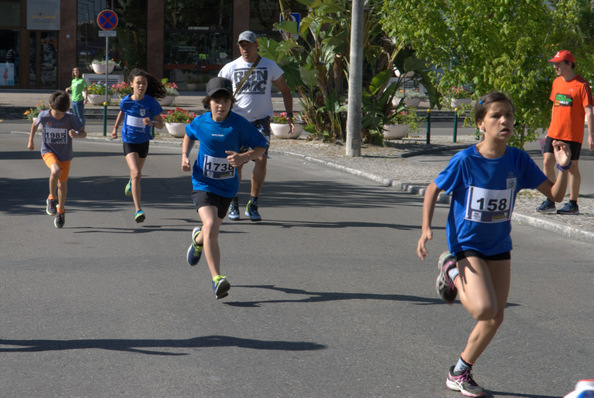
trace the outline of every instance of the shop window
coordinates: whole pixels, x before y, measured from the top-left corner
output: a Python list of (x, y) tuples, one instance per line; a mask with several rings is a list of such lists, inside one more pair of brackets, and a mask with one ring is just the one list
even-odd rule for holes
[(18, 52), (20, 48), (20, 35), (18, 31), (4, 30), (0, 30), (0, 86), (18, 86), (20, 83), (19, 73), (20, 59), (20, 55)]
[(20, 27), (20, 18), (21, 0), (0, 0), (0, 26), (13, 27)]

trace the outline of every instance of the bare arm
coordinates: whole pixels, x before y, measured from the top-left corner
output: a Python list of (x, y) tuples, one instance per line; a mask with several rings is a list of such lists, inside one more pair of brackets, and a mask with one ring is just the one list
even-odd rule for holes
[(190, 158), (189, 158), (191, 150), (192, 150), (195, 140), (191, 139), (186, 134), (183, 139), (182, 146), (182, 158), (181, 167), (183, 171), (190, 171), (191, 169)]
[(31, 151), (35, 149), (34, 142), (34, 136), (37, 130), (38, 126), (37, 126), (35, 121), (33, 121), (30, 130), (30, 135), (27, 147)]
[(586, 120), (589, 134), (588, 135), (588, 141), (589, 149), (590, 151), (594, 151), (594, 107), (590, 106), (586, 106), (585, 108), (586, 114)]
[(256, 147), (244, 153), (238, 153), (234, 151), (226, 151), (228, 161), (232, 166), (236, 168), (252, 160), (260, 158), (265, 152), (265, 147)]
[(111, 137), (115, 139), (118, 137), (117, 130), (118, 132), (118, 128), (121, 122), (124, 117), (124, 113), (121, 111), (120, 111), (117, 116), (116, 121), (111, 134)]
[(436, 185), (435, 182), (431, 182), (427, 188), (424, 198), (423, 209), (422, 231), (417, 246), (417, 255), (423, 260), (427, 257), (428, 253), (426, 246), (427, 241), (432, 240), (432, 234), (431, 225), (435, 207), (438, 196), (441, 191)]

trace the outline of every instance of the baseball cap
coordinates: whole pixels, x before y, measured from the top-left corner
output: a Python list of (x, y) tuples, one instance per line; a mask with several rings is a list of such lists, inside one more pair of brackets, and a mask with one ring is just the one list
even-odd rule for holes
[(239, 36), (237, 41), (238, 45), (241, 41), (245, 41), (253, 43), (257, 43), (257, 37), (255, 33), (251, 31), (243, 31)]
[(575, 61), (574, 57), (570, 52), (566, 50), (562, 50), (562, 51), (557, 52), (557, 54), (551, 59), (547, 62), (551, 62), (555, 63), (563, 61), (568, 61), (574, 63), (575, 63)]
[(220, 77), (214, 77), (207, 82), (206, 91), (209, 96), (215, 95), (214, 94), (219, 91), (224, 91), (231, 96), (233, 96), (232, 86), (232, 82), (228, 79)]

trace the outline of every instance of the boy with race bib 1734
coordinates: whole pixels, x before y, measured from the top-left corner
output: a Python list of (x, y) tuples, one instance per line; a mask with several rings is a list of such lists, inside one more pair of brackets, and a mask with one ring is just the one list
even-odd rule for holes
[[(197, 264), (203, 251), (212, 277), (212, 286), (217, 299), (226, 297), (230, 288), (230, 284), (225, 276), (220, 275), (220, 252), (218, 240), (220, 226), (228, 210), (231, 201), (237, 193), (239, 185), (237, 167), (263, 155), (268, 142), (253, 125), (244, 118), (231, 111), (234, 101), (231, 80), (215, 76), (207, 84), (207, 95), (202, 102), (209, 111), (197, 117), (187, 127), (182, 146), (182, 171), (192, 171), (192, 183), (193, 187), (192, 198), (202, 222), (202, 227), (196, 227), (192, 232), (192, 240), (187, 252), (187, 262), (192, 266)], [(200, 142), (197, 158), (192, 168), (189, 157), (195, 141)], [(240, 148), (247, 147), (253, 148), (246, 152), (239, 153)]]
[(451, 195), (451, 203), (446, 228), (449, 251), (442, 254), (438, 260), (439, 275), (436, 281), (436, 291), (447, 304), (453, 303), (457, 295), (465, 309), (477, 320), (457, 363), (450, 368), (445, 386), (466, 396), (481, 397), (485, 395), (484, 389), (474, 381), (471, 371), (473, 365), (492, 340), (502, 322), (509, 291), (512, 243), (510, 238), (512, 213), (516, 195), (520, 189), (536, 189), (552, 200), (558, 202), (562, 200), (567, 186), (571, 155), (568, 144), (556, 140), (552, 142), (559, 175), (554, 184), (547, 178), (526, 152), (506, 145), (513, 132), (515, 107), (504, 93), (492, 92), (480, 98), (475, 108), (475, 119), (477, 126), (484, 135), (484, 140), (456, 154), (450, 161), (448, 165), (428, 187), (424, 198), (422, 231), (417, 248), (417, 254), (423, 260), (429, 255), (425, 244), (433, 238), (431, 224), (436, 202), (441, 189)]

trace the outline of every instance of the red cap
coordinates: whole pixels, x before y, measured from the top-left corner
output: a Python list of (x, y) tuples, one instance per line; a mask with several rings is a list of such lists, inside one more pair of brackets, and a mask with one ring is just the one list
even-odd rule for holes
[(575, 61), (574, 57), (570, 52), (566, 50), (564, 50), (557, 52), (557, 53), (553, 58), (548, 61), (549, 62), (557, 63), (563, 61), (568, 61), (574, 63), (575, 63)]

